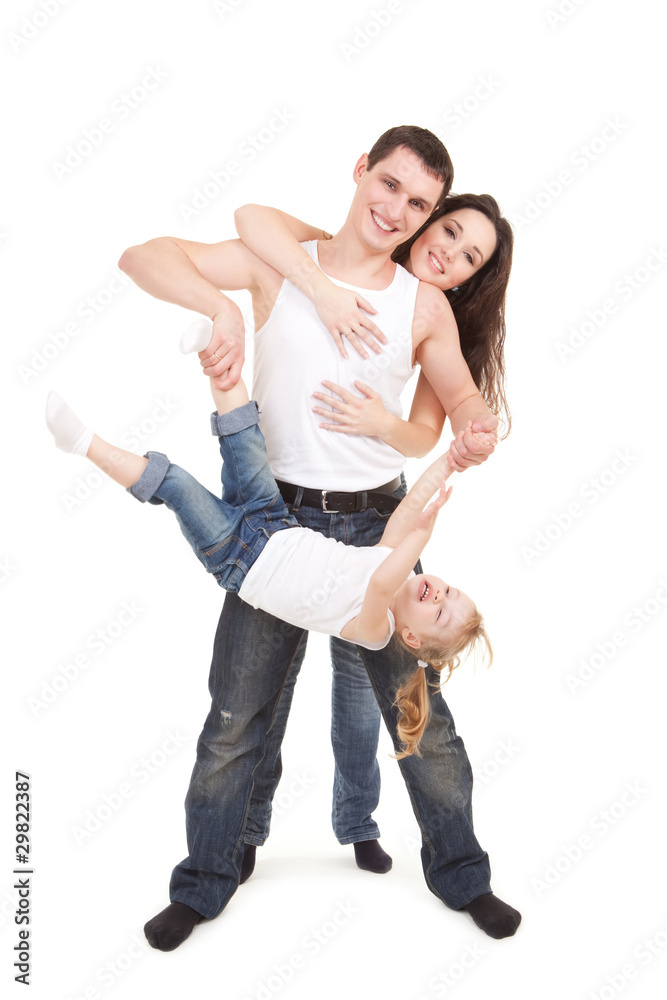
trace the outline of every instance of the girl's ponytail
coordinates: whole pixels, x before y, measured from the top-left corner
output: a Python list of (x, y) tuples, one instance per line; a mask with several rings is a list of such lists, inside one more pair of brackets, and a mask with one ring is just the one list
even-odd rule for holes
[(396, 759), (401, 759), (414, 753), (420, 756), (419, 745), (430, 714), (429, 693), (425, 669), (420, 666), (411, 676), (407, 682), (398, 690), (395, 703), (399, 713), (397, 728), (398, 735), (405, 748), (402, 752), (395, 755)]
[[(440, 684), (429, 685), (424, 667), (419, 666), (404, 685), (399, 688), (396, 695), (395, 704), (398, 710), (397, 733), (405, 748), (394, 756), (399, 759), (415, 754), (420, 757), (419, 745), (430, 717), (430, 700), (434, 691), (440, 689)], [(444, 648), (420, 648), (421, 663), (425, 661), (439, 673), (445, 672), (444, 683), (448, 680), (452, 673), (460, 664), (462, 652), (477, 653), (480, 646), (484, 648), (487, 656), (487, 666), (492, 665), (493, 651), (480, 614), (476, 609), (454, 643)], [(397, 635), (399, 642), (414, 654), (415, 650)]]

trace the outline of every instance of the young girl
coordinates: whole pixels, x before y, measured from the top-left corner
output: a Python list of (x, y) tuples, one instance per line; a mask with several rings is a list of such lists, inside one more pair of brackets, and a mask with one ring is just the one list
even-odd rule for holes
[[(378, 546), (350, 547), (299, 525), (282, 500), (268, 466), (264, 440), (258, 425), (258, 410), (241, 380), (234, 388), (224, 393), (211, 386), (217, 413), (211, 414), (211, 429), (219, 438), (222, 460), (222, 499), (218, 499), (182, 468), (173, 464), (162, 453), (150, 452), (143, 458), (107, 443), (82, 424), (57, 393), (48, 394), (46, 421), (60, 449), (85, 456), (140, 501), (165, 505), (174, 511), (182, 531), (198, 558), (223, 588), (237, 593), (244, 601), (298, 627), (330, 634), (370, 649), (382, 649), (396, 632), (397, 639), (421, 658), (416, 672), (396, 695), (400, 716), (398, 732), (406, 747), (400, 757), (416, 752), (428, 718), (428, 692), (422, 664), (452, 671), (458, 664), (458, 653), (481, 642), (490, 650), (481, 617), (468, 595), (430, 575), (411, 572), (432, 532), (437, 515), (452, 493), (444, 484), (454, 467), (447, 452), (423, 473), (391, 516)], [(210, 338), (210, 325), (205, 321), (193, 325), (180, 342), (183, 352), (203, 350)], [(437, 492), (424, 511), (424, 503)]]

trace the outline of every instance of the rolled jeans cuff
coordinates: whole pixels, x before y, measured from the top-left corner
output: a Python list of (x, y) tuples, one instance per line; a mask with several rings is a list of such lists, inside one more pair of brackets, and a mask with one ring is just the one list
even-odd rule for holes
[(167, 456), (162, 453), (150, 451), (145, 456), (148, 460), (148, 464), (138, 481), (126, 490), (142, 503), (148, 501), (158, 505), (164, 502), (153, 496), (162, 483), (170, 466), (170, 462)]
[(259, 423), (259, 413), (257, 403), (253, 400), (223, 415), (219, 415), (215, 412), (211, 414), (211, 426), (212, 434), (219, 437), (235, 434)]

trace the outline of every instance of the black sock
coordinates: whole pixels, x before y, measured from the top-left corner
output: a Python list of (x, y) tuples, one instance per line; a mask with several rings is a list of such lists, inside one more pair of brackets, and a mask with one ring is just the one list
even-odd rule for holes
[(478, 897), (461, 909), (469, 913), (477, 926), (492, 938), (499, 939), (514, 935), (521, 921), (521, 914), (516, 910), (490, 892)]
[(195, 925), (204, 920), (203, 916), (186, 904), (178, 902), (173, 902), (145, 924), (144, 929), (145, 936), (152, 947), (166, 952), (176, 949), (191, 933)]
[(243, 884), (250, 876), (254, 870), (255, 864), (256, 846), (251, 844), (245, 844), (241, 871), (240, 884)]
[(381, 848), (378, 839), (359, 842), (353, 844), (356, 863), (359, 868), (377, 873), (387, 873), (392, 867), (392, 858)]

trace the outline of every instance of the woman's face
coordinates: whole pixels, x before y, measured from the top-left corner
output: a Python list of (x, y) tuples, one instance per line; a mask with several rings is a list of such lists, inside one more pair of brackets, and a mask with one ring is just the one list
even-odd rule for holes
[(494, 225), (483, 213), (471, 208), (464, 208), (443, 216), (431, 224), (411, 247), (408, 269), (419, 279), (434, 285), (443, 291), (459, 286), (471, 278), (490, 258), (495, 250), (497, 241)]

